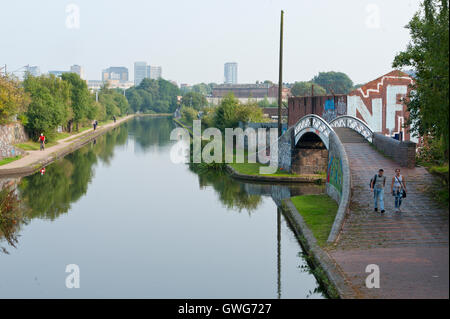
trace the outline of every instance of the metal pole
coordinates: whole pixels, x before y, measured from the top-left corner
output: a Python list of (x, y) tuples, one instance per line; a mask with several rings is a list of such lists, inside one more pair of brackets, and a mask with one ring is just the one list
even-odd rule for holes
[(282, 89), (283, 85), (282, 78), (282, 68), (283, 46), (283, 22), (284, 12), (285, 11), (281, 10), (280, 32), (280, 41), (279, 62), (279, 77), (278, 98), (278, 136), (281, 136), (282, 132), (281, 110), (282, 104)]
[(277, 207), (277, 298), (280, 299), (281, 297), (281, 209)]

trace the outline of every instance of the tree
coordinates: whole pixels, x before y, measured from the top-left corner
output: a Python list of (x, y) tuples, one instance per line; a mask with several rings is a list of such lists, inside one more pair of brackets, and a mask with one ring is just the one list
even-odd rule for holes
[(191, 107), (183, 106), (181, 109), (181, 113), (183, 122), (188, 125), (192, 125), (194, 119), (195, 121), (197, 118), (198, 111), (195, 109)]
[(72, 117), (70, 105), (70, 83), (63, 80), (52, 75), (44, 75), (37, 77), (27, 76), (23, 82), (23, 86), (25, 90), (31, 97), (31, 101), (27, 110), (26, 114), (28, 121), (25, 126), (31, 136), (37, 137), (41, 133), (45, 133), (50, 139), (55, 133), (56, 127), (64, 125)]
[(411, 125), (412, 134), (431, 137), (440, 144), (444, 159), (448, 161), (449, 153), (449, 64), (449, 0), (424, 0), (420, 10), (416, 13), (406, 27), (410, 31), (411, 40), (405, 51), (401, 52), (394, 58), (393, 67), (412, 67), (416, 75), (416, 79), (406, 104), (410, 113), (406, 124)]
[(25, 111), (30, 101), (28, 95), (27, 95), (17, 79), (6, 76), (0, 76), (0, 124), (6, 123), (11, 120), (12, 116), (16, 115)]
[(319, 85), (325, 89), (328, 94), (346, 94), (350, 92), (353, 86), (353, 82), (345, 73), (339, 72), (329, 71), (331, 72), (321, 72), (312, 79), (312, 82)]
[(126, 97), (131, 107), (134, 111), (165, 113), (171, 113), (175, 111), (177, 107), (177, 97), (180, 93), (178, 87), (172, 83), (163, 79), (154, 80), (154, 79), (144, 78), (137, 87), (132, 87), (126, 91)]
[(183, 95), (181, 103), (186, 106), (192, 107), (197, 110), (201, 110), (203, 107), (207, 105), (207, 101), (205, 96), (203, 94), (196, 92), (192, 91)]
[(76, 123), (76, 130), (78, 131), (80, 122), (88, 117), (88, 115), (92, 115), (92, 112), (89, 112), (92, 107), (93, 101), (90, 94), (86, 81), (80, 78), (79, 74), (73, 73), (64, 73), (61, 77), (63, 81), (70, 83), (70, 93), (71, 105), (73, 117), (69, 122), (68, 129), (69, 133), (71, 130), (71, 122)]
[(303, 81), (299, 82), (295, 82), (291, 89), (291, 91), (292, 95), (297, 96), (311, 96), (312, 94), (312, 87), (314, 84), (314, 94), (315, 96), (322, 95), (326, 95), (326, 90), (321, 86), (312, 82), (308, 82)]

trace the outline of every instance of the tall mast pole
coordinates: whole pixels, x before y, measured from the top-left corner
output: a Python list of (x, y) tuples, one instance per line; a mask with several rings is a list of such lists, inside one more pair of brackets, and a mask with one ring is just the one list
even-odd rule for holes
[(285, 11), (281, 10), (280, 34), (280, 40), (279, 61), (279, 75), (278, 96), (278, 136), (281, 136), (282, 132), (282, 123), (281, 118), (282, 114), (281, 110), (282, 104), (282, 90), (283, 86), (282, 77), (282, 69), (283, 47), (283, 22), (284, 12)]

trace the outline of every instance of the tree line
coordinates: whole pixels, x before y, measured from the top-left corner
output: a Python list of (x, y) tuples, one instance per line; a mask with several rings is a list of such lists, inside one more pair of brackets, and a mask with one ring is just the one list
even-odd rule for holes
[(65, 131), (79, 130), (80, 126), (90, 125), (93, 120), (103, 121), (126, 114), (129, 110), (129, 105), (127, 100), (120, 90), (110, 89), (105, 85), (98, 93), (98, 102), (94, 94), (89, 91), (86, 81), (82, 79), (75, 73), (66, 73), (59, 77), (52, 75), (42, 75), (37, 77), (27, 74), (22, 83), (16, 78), (8, 76), (0, 77), (0, 123), (6, 123), (12, 121), (17, 116), (33, 139), (43, 133), (51, 139), (59, 127)]

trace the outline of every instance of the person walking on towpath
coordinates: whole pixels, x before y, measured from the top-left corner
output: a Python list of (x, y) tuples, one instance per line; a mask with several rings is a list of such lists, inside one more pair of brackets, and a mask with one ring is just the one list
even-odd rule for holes
[(41, 135), (39, 137), (40, 144), (40, 148), (41, 152), (43, 150), (45, 150), (45, 137), (42, 132)]
[(402, 199), (407, 197), (406, 196), (406, 180), (404, 176), (400, 174), (400, 169), (396, 168), (398, 169), (395, 169), (395, 174), (393, 178), (392, 177), (391, 187), (391, 191), (395, 201), (395, 212), (401, 212), (400, 208), (402, 203)]
[(379, 169), (378, 174), (377, 174), (372, 178), (370, 186), (371, 186), (371, 189), (374, 193), (374, 211), (377, 212), (378, 210), (378, 201), (379, 199), (381, 213), (385, 213), (384, 204), (384, 189), (386, 181), (386, 177), (382, 175), (384, 174), (384, 169)]

